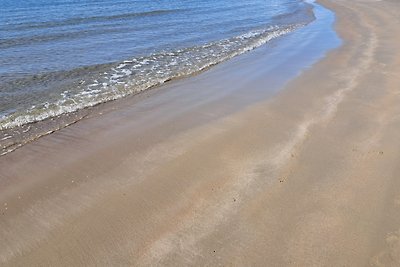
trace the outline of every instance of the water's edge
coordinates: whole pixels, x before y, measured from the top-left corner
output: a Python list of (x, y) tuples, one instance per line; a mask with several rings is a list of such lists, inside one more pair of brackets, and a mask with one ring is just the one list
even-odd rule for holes
[[(100, 101), (92, 106), (77, 110), (73, 110), (65, 114), (64, 113), (56, 114), (52, 117), (37, 121), (33, 123), (28, 123), (20, 125), (15, 125), (11, 128), (7, 129), (7, 128), (0, 131), (0, 146), (1, 148), (0, 155), (4, 155), (13, 151), (27, 143), (31, 142), (41, 137), (49, 134), (78, 122), (93, 112), (93, 109), (101, 110), (102, 106), (107, 105), (106, 101)], [(218, 62), (204, 66), (193, 72), (186, 73), (183, 75), (177, 77), (169, 78), (161, 82), (153, 84), (147, 88), (159, 87), (159, 85), (172, 80), (186, 78), (203, 72), (220, 63), (240, 54), (247, 52), (263, 45), (276, 38), (287, 35), (295, 30), (300, 29), (302, 25), (297, 25), (289, 28), (270, 31), (264, 37), (261, 42), (253, 45), (237, 54), (230, 56)], [(319, 60), (327, 51), (333, 47), (328, 47), (320, 51), (320, 56), (316, 56)], [(316, 4), (312, 3), (312, 5), (320, 10), (322, 7)], [(135, 92), (131, 92), (123, 96), (139, 93), (139, 91)], [(308, 62), (308, 64), (312, 64), (316, 62)], [(125, 64), (129, 64), (133, 62), (128, 62)], [(230, 64), (228, 60), (226, 64)], [(298, 70), (299, 73), (302, 70)], [(107, 100), (113, 100), (112, 98)], [(265, 34), (266, 32), (260, 33)]]

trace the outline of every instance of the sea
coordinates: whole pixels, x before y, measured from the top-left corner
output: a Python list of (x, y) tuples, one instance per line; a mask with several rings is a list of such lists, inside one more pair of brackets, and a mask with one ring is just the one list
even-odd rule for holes
[[(306, 25), (314, 20), (312, 5), (301, 0), (99, 0), (0, 0), (0, 156), (9, 153), (32, 139), (54, 131), (54, 127), (44, 132), (41, 127), (34, 127), (37, 123), (70, 116), (82, 110), (144, 91), (175, 79), (194, 75), (215, 65), (254, 49)], [(69, 120), (65, 120), (63, 125), (57, 124), (57, 129), (67, 126), (81, 117), (76, 116)]]

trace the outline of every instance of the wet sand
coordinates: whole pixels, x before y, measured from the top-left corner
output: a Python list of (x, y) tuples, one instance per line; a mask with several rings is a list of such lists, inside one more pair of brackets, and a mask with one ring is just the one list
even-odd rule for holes
[[(335, 11), (338, 18), (336, 28), (344, 43), (289, 83), (277, 94), (260, 92), (272, 78), (263, 76), (263, 72), (247, 76), (245, 66), (263, 58), (261, 50), (205, 75), (229, 76), (236, 67), (242, 69), (246, 78), (232, 79), (231, 88), (246, 87), (253, 93), (259, 92), (260, 100), (243, 100), (247, 94), (242, 90), (222, 90), (216, 96), (206, 89), (196, 95), (196, 102), (190, 89), (180, 98), (174, 98), (176, 85), (141, 96), (136, 102), (125, 101), (88, 119), (40, 139), (0, 158), (0, 265), (13, 266), (145, 266), (149, 265), (196, 266), (400, 266), (400, 139), (398, 135), (400, 128), (400, 17), (400, 4), (396, 1), (368, 1), (320, 0), (322, 4)], [(196, 77), (180, 82), (180, 87), (188, 88), (202, 77)], [(220, 87), (230, 86), (221, 82)]]

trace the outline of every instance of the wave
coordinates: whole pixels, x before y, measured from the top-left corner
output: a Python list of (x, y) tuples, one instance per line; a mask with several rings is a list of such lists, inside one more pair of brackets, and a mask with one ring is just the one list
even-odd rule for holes
[(68, 113), (134, 94), (164, 83), (170, 80), (195, 74), (207, 68), (249, 51), (266, 43), (273, 39), (286, 34), (304, 25), (304, 23), (281, 26), (273, 26), (263, 29), (253, 31), (237, 36), (197, 46), (171, 51), (165, 51), (146, 56), (134, 58), (113, 64), (100, 66), (102, 71), (94, 75), (93, 67), (89, 68), (90, 72), (77, 81), (77, 72), (71, 72), (66, 76), (73, 76), (74, 82), (58, 96), (57, 100), (36, 105), (28, 109), (4, 115), (0, 119), (0, 130), (8, 129)]
[(86, 30), (72, 31), (68, 31), (59, 33), (42, 35), (31, 36), (14, 38), (4, 39), (0, 39), (0, 49), (4, 49), (13, 48), (18, 46), (31, 45), (38, 43), (50, 42), (54, 41), (80, 39), (90, 35), (105, 35), (107, 34), (126, 31), (125, 28), (114, 29), (116, 28), (102, 28), (100, 29)]
[(119, 14), (103, 16), (79, 17), (62, 20), (39, 22), (37, 23), (27, 22), (16, 24), (11, 24), (7, 25), (7, 29), (1, 29), (4, 30), (21, 30), (49, 28), (59, 27), (64, 26), (70, 26), (96, 22), (107, 22), (115, 20), (122, 20), (135, 18), (142, 17), (156, 16), (181, 12), (188, 10), (186, 9), (166, 9), (162, 10), (153, 10), (142, 12), (136, 12)]
[(125, 32), (132, 29), (128, 27), (122, 27), (117, 29), (109, 24), (115, 21), (121, 21), (140, 17), (155, 16), (185, 11), (182, 9), (174, 9), (172, 10), (155, 10), (146, 12), (121, 14), (106, 16), (96, 16), (81, 18), (74, 18), (66, 20), (36, 23), (23, 23), (17, 26), (13, 25), (7, 25), (7, 28), (1, 29), (0, 27), (0, 31), (8, 32), (11, 30), (18, 30), (18, 31), (30, 29), (31, 30), (54, 28), (58, 27), (80, 25), (87, 23), (104, 22), (108, 23), (104, 25), (96, 25), (97, 27), (92, 26), (90, 30), (86, 29), (70, 30), (59, 30), (49, 35), (47, 29), (44, 34), (37, 34), (33, 36), (24, 36), (8, 38), (0, 38), (0, 49), (5, 49), (12, 48), (17, 46), (30, 45), (37, 43), (49, 42), (53, 41), (77, 39), (92, 35), (102, 35), (119, 32)]

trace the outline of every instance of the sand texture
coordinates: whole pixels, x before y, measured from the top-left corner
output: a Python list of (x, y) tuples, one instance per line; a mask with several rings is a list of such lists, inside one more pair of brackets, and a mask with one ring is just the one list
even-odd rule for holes
[(0, 158), (0, 266), (400, 266), (400, 1), (320, 0), (322, 4), (336, 12), (337, 18), (336, 28), (344, 43), (288, 84), (276, 95), (225, 116), (213, 116), (230, 103), (234, 107), (235, 97), (191, 111), (171, 108), (168, 101), (149, 104), (135, 121), (124, 108), (86, 120), (36, 141)]

